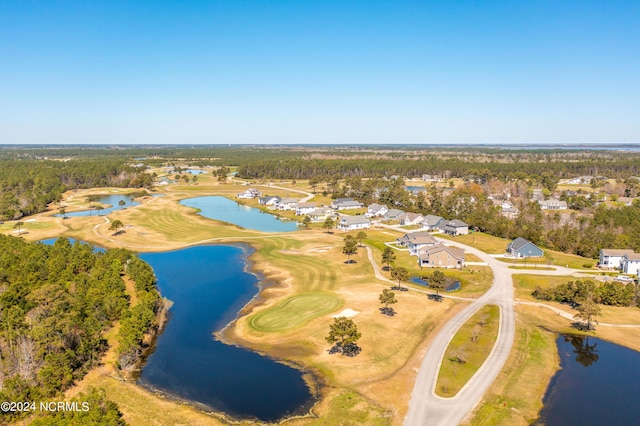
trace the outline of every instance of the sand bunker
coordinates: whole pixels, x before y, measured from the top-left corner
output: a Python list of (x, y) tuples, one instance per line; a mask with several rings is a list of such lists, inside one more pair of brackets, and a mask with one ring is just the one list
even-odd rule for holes
[(350, 318), (348, 317), (353, 317), (359, 314), (359, 312), (351, 309), (346, 309), (344, 310), (338, 314), (331, 316), (334, 318), (341, 317), (345, 317)]

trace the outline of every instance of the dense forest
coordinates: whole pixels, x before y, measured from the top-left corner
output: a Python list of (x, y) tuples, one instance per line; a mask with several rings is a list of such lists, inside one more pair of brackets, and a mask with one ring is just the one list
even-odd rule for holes
[[(58, 395), (79, 379), (99, 360), (101, 353), (107, 349), (103, 333), (120, 319), (121, 327), (118, 337), (120, 359), (126, 358), (126, 367), (137, 361), (142, 351), (144, 335), (155, 331), (158, 316), (164, 305), (155, 287), (155, 278), (149, 265), (137, 258), (133, 252), (123, 249), (96, 251), (91, 245), (60, 238), (51, 246), (40, 243), (29, 243), (19, 238), (0, 235), (0, 397), (6, 401), (43, 401)], [(137, 303), (132, 308), (124, 280), (125, 274), (135, 281)], [(10, 412), (4, 416), (19, 415)]]
[(61, 161), (27, 158), (0, 159), (0, 220), (18, 219), (25, 216), (44, 211), (48, 203), (60, 201), (63, 193), (68, 190), (73, 189), (114, 186), (115, 187), (150, 188), (153, 183), (153, 176), (143, 172), (145, 168), (133, 167), (125, 159), (79, 160)]

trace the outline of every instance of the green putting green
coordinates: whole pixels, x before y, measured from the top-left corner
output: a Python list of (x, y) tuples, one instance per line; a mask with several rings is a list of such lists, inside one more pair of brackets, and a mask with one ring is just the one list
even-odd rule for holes
[(343, 301), (336, 296), (324, 293), (311, 293), (294, 296), (275, 306), (259, 313), (251, 318), (251, 326), (257, 330), (269, 332), (284, 331), (304, 324), (317, 317), (333, 311), (342, 305)]

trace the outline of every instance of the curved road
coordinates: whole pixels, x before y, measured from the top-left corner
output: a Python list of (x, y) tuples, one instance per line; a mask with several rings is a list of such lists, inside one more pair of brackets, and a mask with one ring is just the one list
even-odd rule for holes
[[(458, 246), (480, 258), (490, 266), (494, 275), (494, 284), (484, 295), (473, 302), (459, 313), (442, 328), (427, 350), (417, 377), (405, 423), (407, 425), (449, 426), (458, 424), (473, 410), (503, 367), (509, 355), (515, 335), (515, 318), (513, 298), (512, 275), (513, 271), (508, 269), (507, 265), (477, 249), (447, 240), (447, 244)], [(448, 344), (460, 327), (481, 307), (486, 304), (494, 304), (499, 306), (501, 314), (498, 336), (494, 347), (483, 365), (454, 398), (443, 398), (436, 395), (435, 390), (439, 368)]]

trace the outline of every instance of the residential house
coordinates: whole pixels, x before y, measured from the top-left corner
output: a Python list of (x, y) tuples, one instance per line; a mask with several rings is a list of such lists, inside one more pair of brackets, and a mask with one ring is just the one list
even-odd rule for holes
[(438, 231), (443, 232), (445, 228), (444, 224), (446, 223), (445, 219), (440, 216), (432, 215), (427, 215), (422, 223), (422, 227), (430, 231)]
[(312, 212), (317, 209), (317, 204), (314, 202), (306, 202), (304, 203), (298, 203), (294, 213), (297, 215), (306, 215)]
[(521, 237), (518, 237), (508, 244), (507, 248), (507, 252), (513, 256), (517, 258), (539, 257), (543, 257), (543, 250), (541, 249), (531, 242)]
[(567, 184), (571, 184), (580, 185), (590, 184), (591, 182), (594, 178), (594, 176), (578, 176), (580, 177), (573, 178), (566, 181)]
[(405, 226), (416, 225), (420, 224), (424, 221), (424, 217), (420, 214), (408, 212), (400, 216), (399, 221), (401, 226)]
[(550, 199), (548, 200), (538, 200), (539, 207), (543, 210), (565, 210), (568, 208), (567, 203), (566, 201), (555, 199)]
[(502, 208), (500, 212), (500, 215), (509, 219), (513, 219), (517, 218), (519, 214), (519, 210), (515, 207), (510, 207), (506, 208)]
[(418, 256), (420, 250), (424, 248), (430, 247), (436, 245), (437, 243), (436, 239), (428, 232), (424, 231), (414, 232), (408, 233), (401, 237), (396, 240), (398, 245), (403, 246), (408, 248), (410, 255), (414, 256)]
[(445, 223), (445, 233), (454, 236), (461, 235), (465, 235), (469, 233), (468, 224), (458, 219), (454, 219), (449, 221)]
[(276, 209), (281, 210), (295, 210), (298, 204), (298, 199), (294, 198), (281, 198), (275, 205)]
[(423, 174), (421, 179), (426, 182), (438, 182), (439, 180), (437, 176), (428, 174)]
[(251, 199), (255, 198), (260, 197), (261, 194), (260, 191), (254, 188), (250, 188), (245, 191), (245, 192), (237, 194), (237, 198), (242, 199)]
[(464, 250), (459, 248), (445, 245), (441, 243), (435, 245), (422, 250), (418, 256), (418, 262), (421, 267), (446, 268), (454, 268), (463, 269), (465, 262)]
[(634, 198), (630, 197), (618, 197), (617, 202), (620, 203), (621, 203), (628, 207), (629, 206), (631, 206), (634, 200)]
[(400, 218), (405, 212), (401, 210), (397, 209), (391, 209), (383, 216), (383, 220), (388, 221), (396, 221), (400, 219)]
[(598, 266), (601, 268), (616, 269), (620, 269), (622, 265), (622, 261), (624, 256), (629, 254), (633, 254), (635, 252), (630, 249), (601, 249), (599, 255), (599, 261)]
[(263, 196), (265, 197), (260, 197), (258, 201), (260, 205), (274, 205), (280, 202), (281, 198), (278, 196)]
[(623, 273), (629, 274), (633, 274), (638, 275), (640, 271), (640, 253), (629, 253), (624, 255), (621, 262), (621, 269)]
[(385, 215), (389, 210), (387, 206), (386, 205), (382, 205), (375, 203), (374, 203), (370, 205), (369, 204), (367, 212), (364, 216), (371, 217), (381, 217)]
[(333, 209), (326, 207), (320, 207), (322, 208), (317, 208), (311, 212), (307, 214), (310, 218), (312, 222), (316, 223), (317, 222), (324, 222), (328, 218), (332, 217), (336, 214)]
[(340, 230), (347, 231), (370, 228), (371, 224), (370, 220), (363, 215), (358, 215), (354, 216), (348, 215), (340, 215), (338, 222), (337, 228)]
[(331, 207), (335, 210), (343, 210), (363, 208), (364, 207), (363, 203), (356, 201), (352, 198), (339, 198), (331, 202)]
[(539, 201), (544, 199), (543, 189), (533, 189), (532, 198), (533, 201)]

